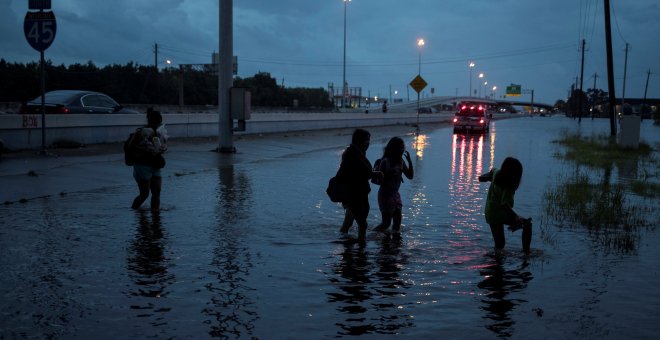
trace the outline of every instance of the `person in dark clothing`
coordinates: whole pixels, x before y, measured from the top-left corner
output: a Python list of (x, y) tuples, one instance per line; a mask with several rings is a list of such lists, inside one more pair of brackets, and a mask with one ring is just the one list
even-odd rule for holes
[[(348, 198), (343, 204), (347, 210), (347, 214), (351, 214), (358, 226), (358, 241), (365, 241), (368, 226), (367, 219), (370, 208), (368, 197), (371, 190), (370, 185), (370, 180), (375, 176), (382, 176), (382, 173), (373, 171), (371, 163), (366, 156), (366, 152), (370, 144), (370, 134), (367, 130), (361, 129), (356, 129), (352, 136), (352, 142), (345, 150), (342, 155), (342, 159), (339, 174), (348, 186)], [(345, 221), (340, 230), (343, 233), (347, 233), (352, 224)]]
[(139, 189), (139, 193), (134, 199), (131, 206), (134, 209), (139, 209), (143, 202), (149, 197), (151, 191), (151, 210), (156, 211), (160, 209), (160, 196), (162, 184), (161, 168), (165, 165), (162, 155), (167, 149), (167, 137), (166, 132), (162, 123), (162, 118), (161, 113), (150, 108), (147, 113), (147, 125), (136, 130), (131, 141), (131, 149), (135, 151), (136, 158), (133, 171), (133, 175)]
[(488, 192), (485, 207), (485, 218), (490, 227), (495, 244), (495, 248), (499, 250), (504, 248), (505, 244), (504, 224), (507, 224), (512, 232), (522, 228), (522, 241), (523, 251), (528, 254), (530, 250), (532, 231), (531, 219), (526, 219), (519, 216), (513, 209), (515, 192), (518, 188), (521, 180), (523, 169), (522, 164), (516, 158), (508, 157), (502, 163), (501, 169), (495, 168), (479, 177), (479, 182), (491, 182)]

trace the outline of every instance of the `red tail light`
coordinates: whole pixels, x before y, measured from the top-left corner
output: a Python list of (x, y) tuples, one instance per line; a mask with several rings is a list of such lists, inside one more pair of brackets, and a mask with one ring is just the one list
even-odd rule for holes
[(483, 124), (484, 122), (484, 121), (482, 118), (480, 121), (480, 124)]
[(52, 111), (52, 113), (57, 114), (66, 114), (70, 113), (70, 110), (68, 108), (64, 107), (55, 107)]
[(454, 118), (453, 121), (455, 123), (459, 120), (456, 118)]

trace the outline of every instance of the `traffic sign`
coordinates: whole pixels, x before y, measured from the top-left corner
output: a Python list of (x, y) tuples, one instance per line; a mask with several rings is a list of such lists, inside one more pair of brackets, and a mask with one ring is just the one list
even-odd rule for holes
[(54, 13), (51, 11), (29, 12), (29, 10), (26, 14), (24, 21), (24, 33), (28, 43), (36, 50), (43, 53), (53, 42), (56, 34), (56, 21)]
[(521, 85), (511, 84), (511, 85), (506, 87), (506, 96), (521, 96)]
[(51, 0), (29, 0), (29, 5), (28, 9), (33, 10), (38, 10), (51, 9)]
[(418, 93), (419, 93), (427, 86), (427, 82), (419, 75), (418, 75), (408, 84)]

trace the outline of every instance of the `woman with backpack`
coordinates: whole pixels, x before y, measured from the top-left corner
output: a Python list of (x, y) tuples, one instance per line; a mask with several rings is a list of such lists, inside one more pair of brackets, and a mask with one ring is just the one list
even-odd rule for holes
[(162, 155), (167, 149), (167, 139), (166, 132), (162, 123), (162, 117), (160, 113), (149, 108), (147, 112), (147, 126), (137, 129), (132, 138), (130, 144), (130, 149), (133, 155), (134, 164), (133, 167), (133, 176), (139, 188), (139, 193), (132, 202), (132, 209), (138, 209), (148, 197), (151, 191), (151, 210), (156, 211), (160, 209), (160, 197), (162, 182), (161, 168), (165, 167), (165, 161)]
[[(402, 202), (399, 190), (404, 174), (408, 179), (412, 179), (414, 175), (414, 171), (410, 155), (405, 149), (405, 142), (399, 137), (392, 137), (385, 147), (383, 156), (377, 166), (378, 170), (384, 174), (378, 193), (378, 202), (382, 218), (382, 223), (374, 229), (383, 232), (387, 230), (391, 223), (393, 232), (397, 235), (400, 231), (402, 216)], [(402, 158), (405, 157), (406, 161)]]
[(369, 181), (382, 175), (380, 173), (373, 171), (370, 161), (366, 158), (366, 152), (369, 147), (371, 135), (367, 130), (361, 129), (357, 129), (353, 132), (351, 144), (343, 151), (340, 168), (338, 174), (345, 183), (348, 190), (346, 199), (343, 203), (346, 210), (344, 222), (340, 230), (341, 233), (348, 233), (354, 219), (358, 226), (358, 242), (364, 243), (366, 240), (366, 232), (368, 227), (367, 220), (370, 208), (368, 196), (371, 191)]

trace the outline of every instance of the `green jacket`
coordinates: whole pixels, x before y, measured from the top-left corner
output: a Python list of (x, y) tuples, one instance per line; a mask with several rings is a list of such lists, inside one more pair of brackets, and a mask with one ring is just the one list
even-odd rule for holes
[(516, 217), (513, 211), (515, 192), (502, 188), (495, 184), (495, 179), (499, 171), (498, 169), (493, 169), (492, 172), (491, 183), (488, 192), (485, 208), (485, 214), (486, 222), (491, 225), (496, 224), (508, 224)]

